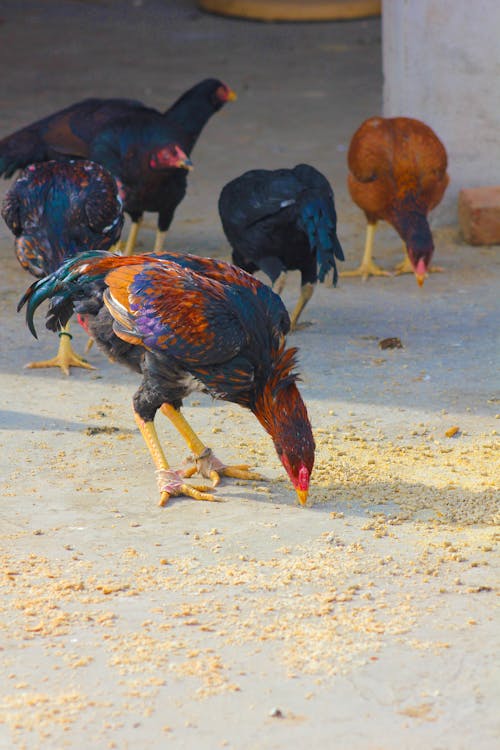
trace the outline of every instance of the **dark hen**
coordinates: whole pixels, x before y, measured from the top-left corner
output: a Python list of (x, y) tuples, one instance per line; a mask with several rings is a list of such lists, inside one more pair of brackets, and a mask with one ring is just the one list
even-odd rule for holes
[[(99, 164), (83, 161), (61, 163), (50, 161), (26, 168), (5, 196), (2, 208), (2, 216), (15, 237), (15, 251), (21, 265), (35, 277), (43, 277), (53, 272), (67, 259), (89, 250), (107, 250), (118, 241), (123, 224), (122, 206), (114, 178)], [(27, 364), (32, 368), (58, 366), (68, 375), (70, 366), (92, 367), (72, 350), (69, 331), (65, 328), (60, 333), (60, 343), (58, 355), (52, 360)]]
[(54, 159), (63, 160), (77, 157), (91, 159), (105, 166), (117, 178), (126, 213), (133, 219), (125, 253), (131, 254), (144, 212), (149, 211), (158, 214), (158, 228), (154, 250), (161, 249), (164, 236), (172, 221), (176, 208), (186, 193), (188, 171), (191, 167), (189, 156), (202, 130), (212, 115), (235, 96), (231, 89), (217, 79), (206, 79), (189, 89), (164, 114), (137, 101), (125, 99), (88, 99), (74, 104), (18, 131), (0, 141), (0, 173), (8, 177), (17, 169), (31, 163)]
[[(314, 441), (306, 409), (296, 385), (295, 349), (285, 349), (284, 337), (290, 327), (288, 315), (279, 297), (268, 287), (241, 270), (224, 262), (187, 255), (170, 254), (125, 257), (89, 254), (65, 264), (51, 276), (33, 284), (19, 304), (19, 309), (27, 300), (27, 322), (35, 336), (32, 317), (37, 306), (47, 298), (52, 300), (47, 325), (52, 331), (60, 328), (75, 309), (99, 344), (115, 359), (142, 373), (142, 383), (134, 397), (134, 415), (157, 468), (162, 505), (170, 496), (183, 494), (200, 499), (214, 499), (206, 490), (189, 486), (183, 481), (197, 470), (217, 484), (221, 475), (257, 478), (246, 466), (225, 467), (196, 435), (181, 413), (182, 400), (193, 390), (199, 390), (251, 410), (272, 438), (278, 455), (292, 482), (301, 503), (306, 502), (314, 458)], [(153, 425), (158, 408), (169, 418), (186, 441), (194, 456), (195, 466), (186, 473), (170, 470)]]
[(404, 242), (405, 261), (396, 268), (396, 273), (413, 272), (420, 287), (424, 283), (434, 251), (434, 243), (427, 216), (430, 211), (440, 203), (449, 181), (447, 173), (447, 154), (444, 146), (430, 127), (418, 120), (403, 117), (391, 118), (374, 117), (365, 121), (353, 135), (348, 152), (348, 186), (352, 199), (364, 212), (368, 223), (364, 255), (359, 269), (343, 272), (343, 276), (360, 276), (366, 280), (369, 275), (389, 275), (387, 271), (380, 269), (372, 260), (373, 241), (377, 222), (383, 220), (391, 224)]
[(336, 284), (338, 275), (335, 259), (344, 260), (344, 255), (336, 233), (337, 220), (332, 189), (327, 179), (317, 170), (305, 163), (290, 169), (249, 171), (224, 186), (219, 199), (219, 211), (224, 231), (231, 246), (233, 262), (250, 273), (260, 269), (270, 277), (275, 292), (282, 293), (287, 270), (299, 270), (301, 274), (301, 294), (291, 317), (292, 330), (296, 328), (299, 316), (313, 293), (317, 280), (323, 281), (329, 271), (333, 271), (333, 283)]

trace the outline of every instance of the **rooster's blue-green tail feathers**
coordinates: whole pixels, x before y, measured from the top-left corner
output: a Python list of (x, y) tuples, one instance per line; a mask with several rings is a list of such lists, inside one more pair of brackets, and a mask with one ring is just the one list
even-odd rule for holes
[(108, 269), (85, 275), (87, 261), (92, 261), (102, 258), (114, 257), (115, 254), (102, 251), (89, 251), (66, 261), (53, 273), (33, 283), (28, 289), (20, 300), (17, 307), (18, 313), (27, 303), (26, 312), (26, 320), (29, 330), (36, 339), (37, 335), (34, 323), (34, 314), (37, 308), (46, 300), (54, 301), (57, 296), (57, 314), (49, 313), (47, 327), (51, 330), (58, 330), (67, 323), (73, 312), (73, 300), (78, 294), (81, 285), (105, 277)]

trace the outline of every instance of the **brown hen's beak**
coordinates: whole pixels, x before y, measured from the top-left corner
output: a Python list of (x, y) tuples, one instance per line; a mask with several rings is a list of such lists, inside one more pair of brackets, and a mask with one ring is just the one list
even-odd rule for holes
[(415, 274), (417, 282), (420, 288), (421, 287), (422, 287), (424, 283), (426, 276), (426, 274)]
[(305, 506), (307, 502), (308, 492), (308, 490), (304, 490), (296, 489), (297, 497), (298, 495), (299, 503), (303, 506)]
[(416, 279), (419, 287), (422, 287), (427, 276), (427, 268), (426, 263), (420, 258), (417, 264), (413, 266)]

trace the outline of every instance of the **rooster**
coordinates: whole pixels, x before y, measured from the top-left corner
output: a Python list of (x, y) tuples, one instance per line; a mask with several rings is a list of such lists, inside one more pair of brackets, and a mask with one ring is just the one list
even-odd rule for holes
[[(50, 161), (27, 167), (7, 193), (2, 208), (2, 216), (15, 237), (15, 251), (21, 265), (35, 277), (43, 277), (55, 271), (65, 259), (71, 258), (85, 250), (108, 250), (118, 241), (123, 224), (122, 204), (119, 197), (115, 180), (101, 165), (89, 161), (65, 162)], [(72, 349), (68, 325), (59, 332), (60, 340), (59, 351), (53, 359), (27, 364), (28, 368), (59, 367), (68, 375), (70, 366), (94, 369)]]
[(364, 255), (360, 266), (356, 270), (343, 272), (342, 276), (361, 276), (365, 280), (371, 275), (390, 275), (387, 271), (380, 269), (372, 260), (373, 241), (377, 222), (383, 220), (391, 224), (403, 240), (405, 251), (405, 260), (395, 268), (396, 273), (414, 272), (419, 286), (423, 286), (434, 250), (433, 239), (427, 218), (429, 211), (440, 203), (449, 181), (447, 173), (447, 156), (445, 148), (433, 130), (421, 121), (404, 117), (388, 118), (373, 117), (365, 121), (353, 135), (348, 152), (348, 186), (352, 199), (365, 213), (368, 222)]
[[(296, 349), (285, 349), (285, 336), (289, 328), (289, 317), (280, 299), (271, 289), (240, 269), (222, 261), (179, 254), (143, 255), (124, 257), (106, 253), (89, 253), (65, 263), (52, 275), (33, 284), (20, 302), (18, 310), (27, 302), (27, 322), (34, 336), (33, 314), (43, 300), (52, 299), (46, 326), (52, 330), (60, 329), (75, 309), (99, 346), (117, 361), (142, 374), (142, 382), (133, 399), (134, 416), (157, 469), (161, 506), (172, 496), (185, 495), (202, 500), (214, 500), (207, 487), (192, 487), (184, 480), (198, 471), (217, 485), (221, 475), (251, 479), (260, 477), (245, 466), (226, 467), (197, 436), (181, 413), (182, 400), (192, 391), (201, 390), (213, 396), (249, 409), (272, 438), (277, 453), (296, 491), (300, 503), (305, 505), (314, 461), (314, 440), (306, 408), (296, 385), (295, 361)], [(158, 439), (154, 423), (155, 414), (159, 409), (168, 417), (186, 441), (194, 456), (195, 465), (186, 472), (175, 471), (170, 468)]]
[(158, 227), (154, 250), (161, 250), (165, 234), (173, 219), (175, 209), (185, 196), (187, 184), (187, 174), (192, 166), (189, 156), (203, 128), (211, 116), (228, 101), (234, 100), (236, 96), (230, 88), (217, 79), (206, 79), (191, 88), (163, 113), (148, 107), (138, 101), (126, 99), (88, 99), (74, 104), (5, 137), (0, 143), (0, 174), (9, 177), (17, 169), (32, 163), (52, 159), (65, 160), (78, 157), (96, 161), (108, 169), (118, 181), (125, 212), (131, 216), (132, 224), (124, 254), (130, 254), (133, 250), (144, 212), (149, 211), (158, 214)]
[(288, 270), (301, 270), (301, 290), (299, 299), (291, 316), (291, 328), (296, 330), (299, 316), (312, 295), (318, 278), (323, 281), (329, 271), (333, 270), (333, 283), (336, 284), (338, 275), (335, 260), (345, 260), (336, 232), (337, 220), (332, 189), (326, 178), (312, 166), (301, 164), (292, 169), (264, 170), (251, 170), (225, 185), (221, 192), (218, 205), (223, 228), (232, 249), (232, 261), (250, 274), (259, 269), (268, 275), (276, 293), (281, 294)]

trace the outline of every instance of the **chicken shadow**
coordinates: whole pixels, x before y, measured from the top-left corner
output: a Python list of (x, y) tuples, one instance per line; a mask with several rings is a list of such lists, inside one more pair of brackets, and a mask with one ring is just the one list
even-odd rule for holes
[(34, 432), (47, 432), (62, 431), (79, 433), (77, 432), (83, 432), (89, 435), (98, 434), (102, 432), (110, 433), (114, 432), (119, 433), (133, 434), (136, 430), (120, 427), (115, 427), (107, 425), (104, 427), (100, 424), (94, 424), (79, 417), (74, 420), (60, 418), (49, 415), (39, 415), (11, 410), (0, 409), (0, 430), (14, 430)]

